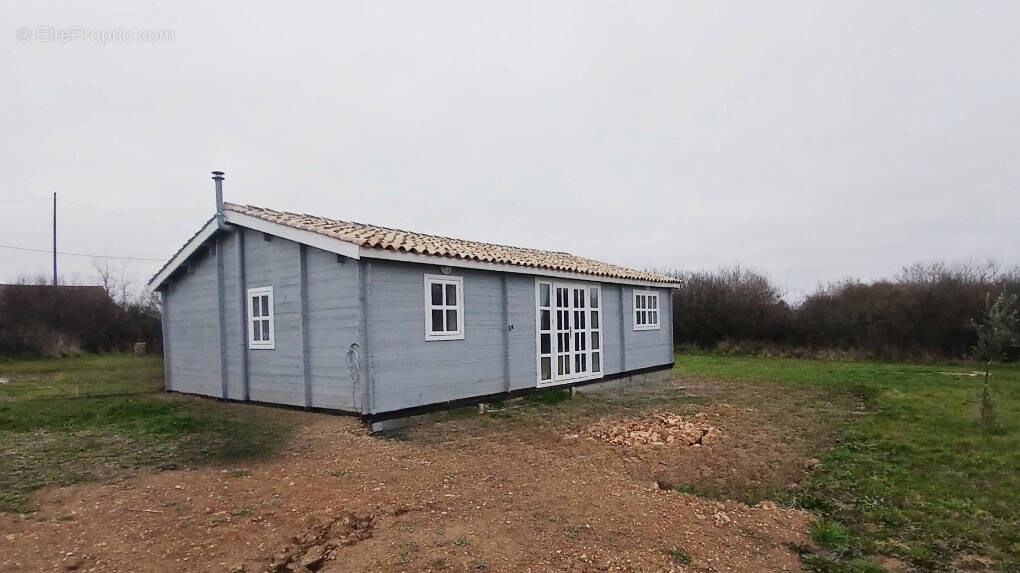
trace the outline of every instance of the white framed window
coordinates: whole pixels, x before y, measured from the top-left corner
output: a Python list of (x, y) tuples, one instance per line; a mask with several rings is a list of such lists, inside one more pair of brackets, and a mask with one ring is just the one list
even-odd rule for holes
[(635, 290), (633, 297), (633, 318), (634, 330), (652, 330), (660, 328), (660, 320), (659, 293), (654, 291), (643, 291)]
[(275, 341), (274, 332), (275, 328), (274, 317), (273, 286), (247, 289), (248, 328), (248, 345), (250, 349), (275, 349)]
[(464, 315), (463, 278), (454, 276), (425, 274), (424, 279), (425, 319), (425, 341), (431, 341), (464, 339)]

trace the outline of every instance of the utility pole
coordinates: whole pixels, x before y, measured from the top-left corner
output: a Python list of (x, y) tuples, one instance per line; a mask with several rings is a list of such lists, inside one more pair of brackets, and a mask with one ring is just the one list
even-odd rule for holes
[(52, 253), (53, 261), (53, 273), (52, 282), (53, 286), (56, 286), (58, 281), (57, 260), (57, 217), (56, 219), (57, 195), (55, 191), (53, 194), (53, 255)]

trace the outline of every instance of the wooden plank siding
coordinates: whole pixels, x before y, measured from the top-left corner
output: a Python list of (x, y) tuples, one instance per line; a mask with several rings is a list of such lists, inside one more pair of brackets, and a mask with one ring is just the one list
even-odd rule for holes
[[(439, 266), (373, 260), (370, 303), (375, 402), (371, 412), (378, 413), (497, 393), (505, 391), (504, 357), (509, 353), (510, 390), (535, 387), (537, 380), (535, 298), (535, 277), (516, 275), (506, 277), (509, 325), (504, 322), (502, 273), (453, 268), (450, 274), (464, 279), (465, 336), (464, 340), (424, 341), (424, 274), (438, 274)], [(602, 283), (602, 329), (604, 374), (612, 374), (668, 364), (673, 361), (668, 289), (653, 289), (660, 293), (661, 329), (634, 331), (633, 326), (633, 287)]]
[(248, 351), (250, 400), (299, 406), (304, 406), (303, 344), (301, 334), (301, 317), (299, 251), (297, 243), (274, 237), (267, 241), (262, 234), (246, 230), (244, 258), (247, 288), (273, 287), (273, 305), (275, 349), (253, 349)]
[(357, 343), (362, 346), (360, 327), (360, 310), (358, 302), (358, 292), (359, 286), (357, 261), (348, 260), (340, 262), (336, 254), (308, 247), (306, 261), (307, 265), (308, 319), (307, 329), (309, 337), (308, 344), (311, 381), (311, 403), (312, 407), (353, 411), (357, 410), (352, 379), (347, 370), (347, 353), (351, 344)]
[(497, 273), (456, 268), (450, 275), (462, 277), (464, 282), (464, 340), (425, 341), (424, 273), (439, 274), (439, 267), (386, 261), (372, 261), (369, 295), (370, 341), (374, 387), (372, 412), (383, 412), (471, 396), (504, 392), (503, 363), (503, 316), (501, 275)]
[(535, 387), (537, 382), (537, 358), (535, 292), (535, 277), (507, 274), (510, 324), (514, 327), (508, 334), (510, 375), (510, 390)]
[(607, 284), (601, 284), (602, 308), (602, 313), (600, 317), (602, 328), (601, 343), (603, 348), (602, 365), (604, 374), (614, 374), (623, 371), (623, 356), (621, 343), (623, 339), (622, 330), (625, 326), (630, 326), (629, 320), (625, 320), (621, 323), (620, 297), (623, 287), (619, 285)]
[[(350, 260), (314, 247), (305, 247), (303, 272), (299, 244), (279, 237), (266, 238), (262, 233), (242, 228), (217, 234), (218, 249), (204, 249), (189, 263), (187, 271), (174, 276), (164, 291), (168, 390), (221, 397), (224, 371), (228, 399), (246, 400), (246, 372), (248, 400), (374, 414), (535, 387), (537, 382), (535, 294), (535, 276), (454, 267), (450, 274), (464, 279), (464, 340), (425, 341), (424, 274), (442, 274), (439, 266), (374, 259)], [(672, 363), (670, 289), (660, 288), (660, 330), (633, 330), (633, 286), (593, 282), (601, 285), (602, 364), (606, 375)], [(275, 349), (247, 349), (246, 289), (273, 286)], [(352, 344), (359, 344), (361, 382), (356, 388), (347, 369), (347, 354)]]
[[(190, 262), (188, 271), (175, 277), (166, 293), (168, 376), (173, 391), (222, 397), (222, 384), (218, 388), (213, 379), (221, 376), (221, 365), (226, 364), (227, 399), (244, 400), (245, 356), (247, 360), (251, 400), (292, 405), (305, 405), (300, 283), (298, 244), (278, 238), (266, 242), (260, 232), (244, 231), (244, 280), (242, 285), (241, 267), (238, 255), (241, 251), (237, 233), (220, 233), (214, 254), (204, 254)], [(344, 410), (353, 409), (352, 386), (346, 367), (346, 351), (350, 344), (359, 341), (356, 265), (341, 265), (334, 254), (308, 247), (307, 257), (308, 355), (311, 385), (311, 406)], [(275, 335), (276, 350), (251, 350), (247, 349), (246, 290), (258, 286), (274, 286)], [(219, 298), (222, 291), (224, 346), (220, 344)], [(218, 267), (217, 256), (222, 256), (222, 290), (217, 283)]]
[(633, 294), (635, 287), (623, 286), (623, 315), (624, 319), (623, 338), (625, 346), (625, 362), (622, 370), (629, 371), (673, 362), (671, 292), (667, 289), (646, 289), (639, 286), (636, 290), (652, 290), (659, 293), (659, 302), (660, 328), (653, 330), (633, 330)]
[(167, 293), (167, 312), (164, 317), (168, 324), (167, 328), (169, 336), (168, 352), (174, 352), (170, 363), (171, 390), (181, 392), (217, 396), (221, 396), (221, 389), (217, 295), (217, 277), (215, 257), (205, 247), (190, 260), (186, 271), (177, 275)]
[(224, 324), (226, 344), (227, 398), (237, 400), (244, 400), (244, 354), (247, 344), (247, 326), (243, 319), (246, 311), (245, 302), (239, 295), (241, 287), (240, 268), (238, 256), (238, 237), (236, 233), (220, 233), (219, 238), (220, 250), (218, 254), (222, 254), (223, 259), (224, 295)]

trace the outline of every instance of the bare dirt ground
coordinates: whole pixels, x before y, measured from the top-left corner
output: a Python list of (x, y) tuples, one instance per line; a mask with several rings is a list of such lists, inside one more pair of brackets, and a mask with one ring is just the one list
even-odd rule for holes
[[(187, 571), (800, 571), (795, 545), (810, 545), (810, 513), (756, 501), (796, 480), (812, 462), (810, 456), (828, 437), (830, 428), (781, 397), (753, 396), (716, 382), (665, 379), (629, 402), (607, 391), (556, 404), (515, 404), (491, 415), (463, 414), (441, 416), (390, 437), (369, 436), (356, 418), (287, 411), (304, 425), (283, 454), (242, 466), (137, 473), (117, 483), (76, 485), (39, 491), (39, 512), (22, 517), (0, 514), (0, 570)], [(669, 444), (618, 445), (592, 436), (591, 426), (648, 420), (664, 411), (712, 428), (712, 439), (695, 445), (681, 439)], [(745, 503), (705, 499), (684, 493), (685, 489), (740, 493)], [(270, 409), (239, 404), (257, 416)], [(679, 399), (694, 394), (710, 398)]]

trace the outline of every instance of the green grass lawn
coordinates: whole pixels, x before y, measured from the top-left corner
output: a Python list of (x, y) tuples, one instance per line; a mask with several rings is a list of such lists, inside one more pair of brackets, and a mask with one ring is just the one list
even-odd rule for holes
[(26, 512), (34, 508), (31, 492), (46, 485), (66, 485), (83, 481), (119, 479), (136, 468), (149, 467), (164, 469), (242, 460), (270, 453), (288, 437), (292, 429), (286, 412), (219, 402), (164, 394), (162, 359), (153, 356), (107, 355), (59, 359), (0, 361), (0, 511)]
[[(878, 570), (867, 564), (870, 556), (888, 554), (923, 570), (979, 569), (984, 563), (1004, 571), (1020, 571), (1020, 365), (994, 365), (992, 383), (998, 424), (989, 432), (976, 425), (976, 414), (981, 378), (948, 375), (944, 372), (968, 372), (980, 367), (972, 365), (925, 365), (867, 362), (832, 362), (790, 359), (679, 354), (676, 358), (676, 372), (760, 385), (774, 385), (793, 393), (807, 389), (843, 390), (861, 398), (871, 413), (846, 425), (835, 448), (819, 454), (822, 463), (809, 473), (790, 500), (823, 516), (815, 536), (837, 540), (824, 555), (806, 555), (806, 563), (819, 571)], [(850, 538), (841, 539), (836, 521), (846, 525)]]

